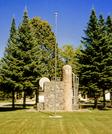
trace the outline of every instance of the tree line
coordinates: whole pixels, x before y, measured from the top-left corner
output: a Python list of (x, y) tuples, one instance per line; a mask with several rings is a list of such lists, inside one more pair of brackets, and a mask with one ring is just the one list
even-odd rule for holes
[[(29, 96), (36, 95), (36, 98), (35, 103), (37, 104), (38, 100), (39, 88), (39, 82), (40, 78), (44, 77), (48, 77), (51, 80), (53, 80), (55, 75), (55, 44), (57, 46), (55, 34), (52, 31), (52, 29), (48, 22), (36, 17), (29, 19), (27, 10), (24, 11), (23, 19), (18, 28), (17, 29), (14, 17), (12, 20), (9, 37), (7, 45), (4, 56), (1, 60), (0, 63), (0, 89), (2, 94), (11, 94), (12, 98), (12, 106), (14, 109), (15, 105), (15, 94), (21, 96), (23, 96), (23, 106), (25, 109), (26, 101), (26, 97)], [(64, 64), (67, 57), (64, 58), (62, 55), (56, 57), (57, 59), (57, 77), (61, 77), (61, 72), (62, 67)], [(68, 46), (71, 52), (72, 50), (73, 55), (76, 55), (73, 50), (72, 46), (69, 45), (65, 47), (68, 48)], [(57, 53), (61, 53), (63, 54), (64, 52), (57, 48), (57, 52)]]
[(80, 69), (79, 68), (80, 85), (80, 89), (91, 97), (94, 97), (94, 107), (96, 108), (97, 106), (98, 98), (103, 97), (103, 107), (105, 107), (105, 92), (106, 90), (110, 92), (111, 94), (111, 101), (112, 99), (112, 56), (112, 20), (111, 16), (108, 16), (105, 20), (103, 16), (104, 15), (99, 15), (99, 17), (96, 16), (96, 14), (95, 10), (92, 10), (86, 29), (84, 31), (85, 35), (82, 39), (83, 48), (81, 50), (81, 55), (77, 56), (79, 57)]
[(95, 10), (92, 10), (87, 26), (84, 31), (84, 36), (81, 41), (81, 45), (76, 49), (71, 45), (64, 45), (61, 49), (56, 42), (56, 37), (47, 21), (43, 21), (43, 20), (37, 17), (30, 19), (28, 16), (28, 12), (26, 9), (24, 12), (23, 19), (18, 28), (16, 28), (15, 20), (13, 17), (10, 32), (10, 33), (6, 49), (3, 57), (0, 62), (0, 90), (7, 94), (11, 94), (12, 98), (12, 107), (15, 108), (15, 94), (23, 95), (23, 107), (25, 108), (26, 101), (26, 97), (29, 96), (36, 95), (35, 103), (37, 104), (38, 100), (39, 88), (38, 82), (41, 77), (47, 77), (51, 80), (53, 80), (55, 75), (55, 46), (57, 47), (56, 51), (57, 55), (56, 59), (57, 61), (57, 69), (56, 73), (57, 77), (61, 77), (62, 69), (63, 64), (69, 64), (72, 66), (74, 74), (77, 74), (80, 80), (80, 84), (79, 88), (80, 92), (88, 95), (88, 97), (94, 97), (94, 107), (97, 107), (98, 98), (103, 96), (103, 105), (105, 108), (105, 92), (107, 89), (110, 93), (112, 90), (112, 19), (109, 15), (105, 20), (102, 15), (96, 16)]

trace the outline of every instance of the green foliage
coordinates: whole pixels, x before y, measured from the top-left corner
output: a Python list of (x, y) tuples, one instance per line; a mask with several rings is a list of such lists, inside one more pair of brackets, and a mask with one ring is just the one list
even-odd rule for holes
[(16, 31), (15, 21), (13, 18), (11, 26), (10, 34), (4, 57), (0, 63), (0, 85), (1, 89), (5, 90), (9, 93), (12, 92), (13, 100), (13, 104), (14, 102), (14, 96), (15, 92), (19, 92), (24, 91), (24, 103), (25, 101), (25, 97), (28, 95), (32, 95), (33, 92), (38, 89), (38, 82), (41, 77), (46, 76), (50, 78), (51, 79), (54, 77), (55, 73), (55, 68), (54, 70), (55, 64), (55, 49), (56, 41), (55, 36), (51, 29), (50, 25), (46, 21), (42, 21), (41, 19), (36, 17), (30, 20), (28, 17), (28, 13), (26, 9), (23, 16), (23, 19), (21, 24), (20, 24), (18, 29)]
[[(107, 90), (111, 88), (112, 82), (112, 63), (111, 65), (112, 57), (112, 45), (110, 45), (111, 40), (110, 37), (109, 33), (107, 32), (110, 28), (110, 26), (107, 28), (105, 24), (105, 21), (102, 15), (99, 16), (99, 19), (97, 19), (96, 14), (94, 10), (92, 10), (92, 13), (91, 13), (89, 22), (86, 30), (85, 31), (85, 37), (83, 37), (82, 44), (84, 44), (84, 47), (81, 52), (81, 56), (79, 57), (80, 69), (80, 74), (79, 72), (80, 78), (80, 85), (84, 92), (89, 92), (90, 95), (94, 95), (94, 97), (96, 97), (102, 95), (102, 91), (104, 95), (105, 90)], [(110, 25), (109, 23), (108, 25)]]
[(29, 23), (29, 20), (28, 15), (26, 10), (24, 13), (23, 20), (20, 26), (19, 27), (17, 37), (17, 45), (16, 54), (16, 58), (19, 62), (18, 66), (20, 70), (19, 73), (19, 80), (18, 82), (21, 86), (22, 84), (23, 91), (25, 91), (27, 93), (31, 92), (31, 93), (37, 88), (38, 84), (39, 74), (40, 76), (39, 68), (38, 66), (40, 62), (40, 58), (38, 54), (40, 51), (38, 45), (37, 39), (35, 37), (31, 27)]
[(99, 78), (99, 74), (98, 71), (99, 71), (96, 65), (100, 62), (100, 59), (97, 58), (98, 53), (97, 51), (101, 52), (100, 51), (99, 46), (99, 41), (98, 34), (99, 36), (98, 29), (98, 22), (94, 9), (91, 14), (87, 29), (85, 31), (86, 37), (83, 37), (83, 39), (82, 43), (83, 43), (85, 47), (82, 51), (82, 53), (80, 57), (79, 61), (81, 65), (80, 70), (80, 81), (81, 87), (87, 91), (88, 90), (95, 92), (99, 89), (98, 88), (97, 82)]
[(31, 18), (30, 23), (32, 28), (36, 39), (36, 42), (38, 42), (38, 45), (41, 52), (38, 56), (39, 57), (41, 57), (41, 61), (39, 71), (40, 69), (41, 75), (40, 77), (46, 76), (50, 78), (51, 80), (54, 76), (55, 74), (54, 70), (55, 72), (55, 49), (56, 41), (55, 36), (51, 29), (50, 24), (49, 26), (48, 22), (44, 21), (37, 17), (36, 17), (32, 19)]
[(59, 50), (60, 56), (63, 62), (63, 64), (67, 64), (71, 65), (74, 73), (77, 74), (78, 68), (79, 67), (78, 62), (77, 55), (80, 55), (80, 48), (76, 49), (74, 49), (72, 45), (64, 45), (62, 49)]
[(11, 26), (10, 35), (8, 41), (7, 48), (6, 46), (4, 58), (1, 61), (1, 66), (0, 70), (1, 76), (1, 87), (5, 90), (7, 90), (7, 92), (11, 92), (12, 89), (15, 89), (16, 85), (17, 87), (16, 80), (17, 78), (18, 80), (18, 77), (14, 70), (15, 67), (16, 69), (16, 62), (14, 58), (13, 59), (14, 52), (15, 54), (16, 44), (16, 31), (15, 20), (13, 17)]
[(106, 21), (106, 25), (107, 37), (107, 41), (108, 39), (106, 50), (107, 50), (106, 53), (106, 57), (105, 61), (106, 65), (105, 70), (105, 75), (107, 79), (108, 77), (107, 82), (108, 80), (108, 86), (107, 84), (108, 89), (112, 90), (112, 18), (109, 16), (108, 16)]
[(7, 99), (11, 99), (12, 97), (13, 96), (9, 93), (2, 91), (0, 91), (0, 101), (7, 100)]

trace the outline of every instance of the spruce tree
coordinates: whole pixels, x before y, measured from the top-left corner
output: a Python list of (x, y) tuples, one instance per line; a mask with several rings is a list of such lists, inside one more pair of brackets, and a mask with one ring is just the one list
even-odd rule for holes
[(99, 70), (99, 78), (98, 85), (99, 89), (101, 89), (103, 97), (103, 107), (105, 107), (105, 100), (106, 102), (105, 97), (105, 90), (109, 89), (108, 88), (107, 86), (107, 82), (108, 76), (106, 74), (105, 69), (107, 65), (105, 61), (106, 61), (108, 57), (107, 55), (108, 51), (107, 46), (108, 48), (108, 40), (106, 31), (105, 22), (105, 21), (102, 15), (100, 15), (99, 18), (99, 24), (98, 22), (99, 26), (99, 49), (100, 47), (99, 58), (100, 59), (99, 62), (100, 62), (98, 66)]
[(4, 56), (1, 61), (1, 64), (0, 71), (2, 79), (1, 84), (2, 89), (4, 89), (4, 93), (5, 92), (9, 93), (12, 92), (12, 108), (16, 107), (15, 106), (15, 93), (18, 89), (18, 84), (15, 82), (18, 80), (18, 76), (16, 68), (16, 61), (14, 57), (16, 48), (16, 29), (15, 20), (13, 17), (10, 31), (10, 33), (7, 46), (5, 50), (5, 52)]
[[(100, 48), (100, 57), (102, 57), (99, 65), (99, 72), (100, 70), (99, 77), (99, 83), (98, 85), (101, 90), (102, 90), (103, 98), (103, 107), (107, 106), (106, 105), (105, 94), (106, 89), (108, 92), (111, 88), (112, 82), (112, 67), (111, 63), (112, 59), (112, 52), (111, 48), (112, 49), (111, 45), (110, 41), (111, 43), (112, 36), (110, 37), (111, 34), (109, 33), (108, 29), (105, 24), (105, 21), (102, 15), (100, 15), (99, 20), (99, 34), (100, 40), (99, 44)], [(109, 29), (112, 28), (112, 26), (109, 26)]]
[(34, 33), (30, 24), (29, 25), (29, 20), (27, 11), (25, 10), (22, 23), (21, 24), (19, 27), (18, 31), (17, 42), (17, 46), (18, 48), (16, 52), (17, 56), (17, 58), (20, 62), (21, 63), (20, 66), (21, 69), (20, 70), (21, 75), (19, 81), (22, 85), (24, 94), (23, 105), (24, 108), (25, 106), (26, 100), (26, 96), (29, 95), (31, 95), (32, 92), (36, 90), (37, 92), (38, 85), (38, 81), (40, 77), (40, 72), (41, 74), (40, 68), (42, 68), (41, 61), (41, 51), (38, 46), (38, 42), (34, 35)]
[(92, 10), (90, 17), (90, 19), (86, 30), (85, 31), (85, 37), (83, 37), (82, 44), (84, 44), (84, 48), (85, 49), (81, 50), (81, 55), (79, 59), (80, 67), (80, 74), (79, 72), (80, 80), (80, 86), (83, 91), (88, 93), (90, 96), (94, 97), (94, 107), (97, 107), (97, 103), (98, 97), (100, 94), (101, 89), (100, 91), (98, 84), (99, 78), (99, 67), (98, 67), (100, 63), (102, 57), (100, 57), (101, 52), (100, 54), (99, 37), (99, 31), (98, 20), (96, 16), (96, 14), (94, 10)]
[(110, 16), (108, 16), (106, 22), (106, 28), (108, 40), (108, 44), (107, 49), (108, 49), (107, 53), (107, 57), (108, 57), (106, 61), (105, 61), (107, 66), (106, 66), (105, 70), (106, 72), (106, 76), (109, 78), (107, 79), (108, 85), (107, 83), (108, 88), (106, 88), (110, 91), (111, 95), (111, 107), (112, 105), (112, 17)]
[[(86, 47), (82, 50), (82, 54), (79, 60), (80, 62), (81, 67), (80, 70), (80, 79), (81, 87), (90, 93), (92, 93), (94, 94), (95, 102), (95, 107), (97, 106), (97, 102), (98, 96), (102, 96), (103, 94), (103, 107), (105, 107), (105, 90), (109, 90), (111, 87), (112, 77), (112, 69), (111, 60), (112, 62), (111, 53), (111, 44), (110, 46), (111, 39), (108, 34), (107, 29), (105, 25), (105, 21), (102, 15), (99, 16), (99, 19), (97, 19), (94, 9), (92, 11), (88, 25), (87, 30), (85, 30), (86, 37), (84, 37), (82, 42), (85, 46)], [(110, 38), (110, 41), (109, 40)]]

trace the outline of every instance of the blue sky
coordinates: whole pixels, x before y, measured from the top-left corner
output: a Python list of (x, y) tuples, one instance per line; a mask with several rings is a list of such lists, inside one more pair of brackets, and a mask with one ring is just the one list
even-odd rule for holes
[(81, 36), (85, 35), (84, 34), (83, 31), (87, 25), (91, 11), (92, 7), (93, 9), (93, 6), (96, 11), (97, 15), (102, 14), (103, 14), (105, 18), (109, 15), (112, 15), (112, 0), (0, 0), (0, 57), (2, 57), (4, 52), (4, 49), (6, 46), (9, 33), (12, 16), (15, 16), (17, 26), (18, 26), (22, 19), (23, 13), (25, 6), (27, 6), (30, 19), (31, 18), (35, 17), (33, 16), (38, 16), (42, 18), (43, 20), (47, 20), (52, 27), (53, 31), (55, 30), (55, 25), (54, 27), (55, 21), (54, 12), (57, 11), (58, 11), (59, 15), (58, 16), (57, 40), (59, 44), (60, 48), (61, 47), (65, 44), (70, 44), (74, 46), (74, 47), (78, 47), (80, 44)]

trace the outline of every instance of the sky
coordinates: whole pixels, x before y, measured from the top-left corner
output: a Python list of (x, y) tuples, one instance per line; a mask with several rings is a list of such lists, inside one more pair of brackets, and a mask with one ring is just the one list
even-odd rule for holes
[(29, 16), (29, 18), (32, 18), (36, 16), (41, 17), (42, 20), (46, 20), (52, 26), (52, 30), (55, 31), (55, 17), (54, 12), (58, 12), (57, 21), (57, 41), (59, 45), (59, 47), (61, 47), (66, 44), (70, 44), (74, 46), (76, 49), (81, 43), (81, 37), (85, 35), (83, 31), (86, 27), (89, 20), (89, 17), (91, 13), (91, 10), (94, 8), (98, 17), (102, 13), (105, 18), (109, 15), (112, 15), (112, 0), (0, 0), (0, 57), (3, 57), (4, 52), (5, 48), (7, 45), (7, 41), (9, 36), (9, 32), (12, 19), (13, 15), (15, 18), (17, 28), (20, 23), (21, 23), (23, 14), (25, 7), (27, 7)]

